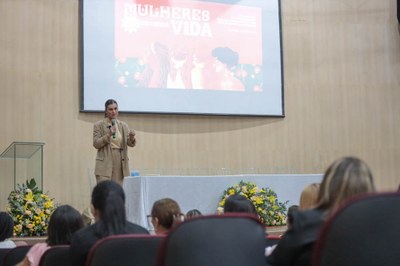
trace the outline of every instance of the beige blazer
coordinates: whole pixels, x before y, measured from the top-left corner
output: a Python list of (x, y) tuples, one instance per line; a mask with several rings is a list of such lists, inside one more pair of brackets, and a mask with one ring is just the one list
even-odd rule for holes
[[(112, 173), (112, 155), (109, 132), (110, 130), (108, 127), (107, 119), (103, 119), (95, 123), (93, 129), (93, 146), (97, 149), (97, 153), (95, 167), (95, 175), (99, 175), (104, 176), (111, 177)], [(130, 141), (129, 134), (130, 130), (127, 124), (124, 122), (117, 120), (116, 124), (122, 136), (121, 146), (122, 152), (121, 154), (122, 158), (122, 167), (124, 176), (130, 176), (129, 163), (128, 153), (127, 152), (128, 146), (133, 147), (136, 145), (136, 138), (134, 142)]]

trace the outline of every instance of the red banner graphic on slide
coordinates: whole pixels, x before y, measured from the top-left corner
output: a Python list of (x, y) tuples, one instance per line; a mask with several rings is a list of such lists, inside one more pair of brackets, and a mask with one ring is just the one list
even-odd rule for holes
[(161, 0), (157, 1), (151, 0), (115, 0), (115, 58), (144, 58), (152, 49), (156, 49), (153, 44), (157, 43), (167, 48), (170, 54), (177, 54), (181, 53), (197, 55), (197, 57), (211, 56), (212, 50), (218, 47), (228, 47), (239, 54), (239, 64), (262, 65), (262, 45), (261, 8), (217, 3), (182, 0)]

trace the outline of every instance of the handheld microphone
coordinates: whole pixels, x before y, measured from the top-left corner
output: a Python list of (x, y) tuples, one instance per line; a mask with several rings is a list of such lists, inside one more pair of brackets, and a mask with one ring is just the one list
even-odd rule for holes
[[(112, 126), (115, 126), (116, 122), (116, 119), (113, 119), (111, 120)], [(116, 136), (115, 137), (115, 132), (114, 133), (113, 131), (112, 136), (114, 140)]]

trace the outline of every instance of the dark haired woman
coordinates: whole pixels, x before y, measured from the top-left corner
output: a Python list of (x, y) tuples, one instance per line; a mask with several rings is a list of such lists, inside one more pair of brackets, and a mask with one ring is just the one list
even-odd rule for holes
[(130, 175), (129, 166), (129, 161), (127, 149), (127, 146), (134, 147), (136, 143), (135, 134), (135, 130), (130, 130), (127, 124), (117, 119), (118, 115), (118, 105), (116, 101), (112, 99), (110, 99), (105, 102), (105, 118), (95, 123), (93, 129), (93, 145), (97, 150), (95, 169), (95, 173), (97, 182), (108, 180), (112, 180), (118, 182), (122, 187), (123, 178)]
[(107, 180), (98, 183), (93, 190), (91, 200), (93, 210), (93, 214), (95, 218), (95, 223), (80, 230), (74, 234), (71, 244), (70, 252), (72, 265), (85, 265), (85, 261), (88, 253), (97, 240), (111, 235), (130, 234), (150, 234), (144, 227), (131, 223), (126, 220), (125, 203), (125, 195), (121, 186), (117, 182)]
[(248, 213), (256, 215), (258, 215), (255, 207), (253, 203), (248, 199), (244, 196), (240, 194), (236, 194), (229, 196), (226, 200), (224, 206), (224, 213)]
[(13, 226), (14, 226), (12, 217), (7, 213), (5, 212), (0, 212), (0, 249), (11, 248), (17, 247), (16, 246), (16, 245), (13, 241), (9, 239), (13, 236)]
[(202, 216), (202, 213), (197, 209), (192, 209), (188, 211), (185, 215), (185, 220), (188, 219), (194, 218), (195, 217)]
[(23, 261), (18, 264), (18, 266), (34, 266), (39, 265), (40, 260), (45, 251), (52, 246), (59, 245), (69, 245), (71, 241), (72, 236), (74, 232), (80, 229), (84, 226), (82, 216), (77, 210), (72, 207), (68, 205), (62, 205), (55, 210), (52, 214), (50, 218), (48, 229), (46, 243), (38, 243), (31, 247)]

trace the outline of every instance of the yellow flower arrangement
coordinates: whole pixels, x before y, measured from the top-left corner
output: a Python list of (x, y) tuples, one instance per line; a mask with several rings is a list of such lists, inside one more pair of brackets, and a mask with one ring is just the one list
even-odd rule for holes
[(13, 219), (14, 223), (14, 234), (17, 236), (42, 236), (46, 234), (50, 216), (56, 207), (51, 198), (47, 195), (37, 188), (35, 180), (31, 179), (21, 186), (22, 185), (17, 184), (17, 190), (13, 191), (9, 194), (7, 211)]
[(222, 214), (223, 210), (223, 206), (225, 205), (225, 201), (230, 195), (239, 194), (243, 195), (251, 201), (254, 205), (262, 222), (263, 223), (268, 226), (280, 226), (286, 224), (286, 219), (287, 207), (288, 201), (282, 203), (278, 201), (277, 195), (272, 189), (268, 188), (258, 188), (255, 183), (249, 182), (240, 181), (239, 183), (227, 188), (224, 192), (219, 203), (219, 207), (217, 208), (217, 212)]

